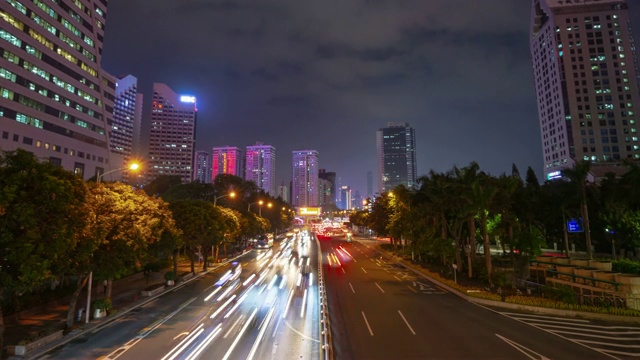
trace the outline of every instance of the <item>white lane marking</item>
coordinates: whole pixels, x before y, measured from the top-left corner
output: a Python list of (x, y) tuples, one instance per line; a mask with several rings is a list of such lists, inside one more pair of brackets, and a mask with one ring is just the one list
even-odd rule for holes
[(418, 291), (411, 287), (412, 286), (407, 285), (408, 288), (415, 293), (418, 293)]
[(247, 358), (247, 360), (251, 360), (254, 357), (258, 347), (267, 328), (275, 310), (275, 308), (271, 308), (263, 324), (262, 328), (259, 333), (253, 345)]
[[(526, 317), (539, 318), (557, 320), (557, 318), (555, 317), (537, 315), (529, 314), (516, 313), (506, 312), (500, 312), (503, 314), (511, 316)], [(590, 321), (589, 320), (577, 319), (571, 319), (567, 318), (563, 320), (565, 320), (568, 322), (575, 322), (590, 323)]]
[(344, 268), (341, 268), (343, 273), (347, 274), (346, 273), (346, 272)]
[(361, 311), (361, 313), (365, 322), (366, 325), (369, 331), (371, 336), (375, 336), (374, 335), (370, 326), (365, 315), (364, 311)]
[(394, 275), (394, 277), (399, 281), (403, 281), (401, 279)]
[(378, 283), (375, 283), (375, 284), (384, 295), (385, 292), (380, 286)]
[[(242, 328), (234, 340), (227, 352), (223, 358), (223, 360), (227, 360), (230, 356), (240, 340), (240, 339), (246, 331), (249, 325), (250, 325), (258, 310), (258, 308), (255, 308)], [(242, 314), (241, 317), (242, 319)]]
[[(547, 324), (537, 324), (543, 326), (553, 332), (563, 332), (562, 329), (579, 330), (581, 332), (574, 332), (574, 334), (577, 334), (585, 336), (599, 336), (594, 334), (620, 335), (636, 335), (640, 334), (640, 332), (616, 331), (597, 330), (574, 326), (549, 325)], [(614, 339), (625, 340), (624, 338), (620, 338), (620, 336), (618, 336)], [(531, 324), (535, 324), (532, 321)], [(565, 332), (567, 333), (571, 333), (573, 332)]]
[(367, 272), (362, 266), (361, 268), (364, 273), (368, 273)]
[(413, 335), (416, 335), (415, 331), (413, 329), (408, 322), (404, 316), (399, 309), (398, 312), (401, 317)]
[(275, 337), (278, 329), (282, 321), (285, 317), (283, 316), (284, 317), (280, 317), (277, 323), (273, 332), (272, 337), (273, 338)]
[(351, 283), (349, 283), (349, 285), (353, 293), (355, 294), (355, 291)]
[[(506, 343), (522, 353), (529, 358), (533, 360), (550, 360), (549, 358), (542, 356), (544, 355), (539, 354), (532, 350), (527, 348), (524, 346), (495, 333), (497, 337), (506, 342)], [(540, 358), (533, 357), (530, 353), (537, 355)], [(527, 352), (524, 351), (526, 350)]]

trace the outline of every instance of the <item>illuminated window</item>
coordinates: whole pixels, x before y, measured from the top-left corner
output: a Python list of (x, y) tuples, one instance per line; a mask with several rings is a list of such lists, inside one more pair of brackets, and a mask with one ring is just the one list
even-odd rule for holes
[(4, 88), (0, 88), (0, 97), (11, 100), (13, 100), (14, 96), (14, 92), (10, 90)]
[(42, 27), (44, 28), (51, 33), (55, 35), (57, 31), (57, 29), (52, 25), (46, 21), (35, 14), (31, 12), (31, 18), (38, 24)]
[(18, 47), (21, 47), (22, 41), (17, 38), (11, 34), (2, 29), (0, 29), (0, 38), (1, 38)]
[(21, 30), (24, 30), (24, 24), (20, 21), (15, 18), (11, 15), (3, 11), (0, 11), (0, 17), (4, 19), (7, 22), (17, 28)]
[(34, 30), (33, 29), (29, 29), (29, 35), (33, 38), (47, 47), (53, 51), (54, 47), (53, 43), (43, 36)]
[(26, 7), (18, 1), (14, 0), (5, 0), (9, 3), (19, 11), (24, 14), (26, 14)]
[(15, 64), (19, 64), (20, 58), (16, 55), (6, 50), (4, 50), (3, 53), (3, 58), (4, 58), (10, 62)]
[(0, 77), (8, 80), (12, 82), (16, 82), (16, 75), (13, 73), (3, 68), (0, 68)]
[(63, 49), (59, 48), (58, 47), (57, 52), (58, 54), (62, 56), (67, 60), (75, 64), (79, 63), (78, 62), (78, 59)]

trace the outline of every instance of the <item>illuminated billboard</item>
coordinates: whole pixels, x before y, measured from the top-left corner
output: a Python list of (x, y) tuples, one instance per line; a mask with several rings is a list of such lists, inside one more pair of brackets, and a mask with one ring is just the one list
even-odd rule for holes
[(321, 212), (321, 208), (319, 207), (304, 207), (298, 209), (298, 214), (301, 216), (320, 216)]
[(184, 95), (180, 97), (180, 101), (182, 102), (189, 103), (194, 103), (196, 102), (196, 98), (193, 96), (188, 96)]

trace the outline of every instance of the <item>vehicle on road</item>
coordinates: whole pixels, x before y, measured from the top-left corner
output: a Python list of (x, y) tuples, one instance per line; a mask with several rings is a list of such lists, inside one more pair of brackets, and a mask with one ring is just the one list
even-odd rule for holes
[(331, 253), (327, 255), (328, 264), (330, 268), (340, 268), (342, 265), (338, 258), (334, 253)]
[(267, 249), (272, 247), (273, 245), (273, 235), (271, 234), (263, 234), (258, 237), (256, 244), (256, 248), (263, 249)]

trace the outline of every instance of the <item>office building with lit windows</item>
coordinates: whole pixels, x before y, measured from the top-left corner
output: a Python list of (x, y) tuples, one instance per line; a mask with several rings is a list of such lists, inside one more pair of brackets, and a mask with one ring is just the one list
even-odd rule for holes
[(336, 204), (336, 172), (328, 172), (324, 169), (320, 169), (318, 174), (319, 180), (318, 187), (319, 185), (319, 205), (324, 207), (330, 208)]
[(289, 187), (286, 186), (283, 181), (283, 183), (282, 184), (278, 186), (278, 197), (279, 197), (284, 201), (288, 203), (290, 203), (289, 191)]
[(377, 133), (378, 173), (378, 187), (380, 193), (391, 190), (398, 185), (403, 185), (409, 188), (413, 188), (416, 184), (417, 174), (416, 164), (415, 131), (408, 123), (388, 123), (387, 127), (379, 129)]
[(165, 84), (154, 83), (153, 90), (149, 148), (148, 181), (153, 181), (157, 176), (164, 175), (180, 176), (182, 183), (192, 182), (193, 177), (194, 151), (195, 143), (197, 114), (196, 97), (177, 94)]
[(211, 168), (211, 158), (208, 152), (204, 151), (195, 151), (194, 177), (194, 181), (198, 181), (202, 183), (211, 183), (212, 181), (211, 177), (212, 173)]
[(592, 161), (594, 166), (614, 164), (624, 159), (640, 160), (640, 152), (638, 138), (638, 116), (634, 113), (640, 110), (640, 98), (636, 60), (627, 4), (624, 0), (585, 0), (581, 1), (533, 0), (531, 26), (530, 47), (533, 63), (543, 154), (545, 180), (561, 177), (561, 169), (572, 167), (576, 161)]
[(220, 174), (228, 174), (244, 178), (243, 154), (242, 150), (237, 147), (227, 146), (215, 147), (212, 150), (212, 180), (215, 180), (216, 176)]
[[(109, 137), (110, 151), (120, 157), (122, 162), (117, 167), (127, 167), (134, 156), (134, 145), (139, 143), (142, 113), (142, 94), (137, 93), (137, 78), (131, 75), (117, 77), (114, 105), (113, 121), (109, 127)], [(126, 169), (121, 172), (121, 178), (127, 182), (130, 175)], [(112, 155), (112, 163), (116, 160)]]
[(245, 180), (254, 182), (264, 191), (272, 196), (276, 196), (275, 162), (276, 158), (275, 147), (258, 142), (256, 144), (246, 147), (245, 156)]
[(101, 56), (107, 7), (107, 1), (76, 0), (72, 1), (11, 0), (0, 1), (0, 117), (0, 149), (7, 151), (21, 148), (31, 152), (37, 157), (63, 167), (86, 179), (120, 167), (121, 160), (111, 162), (108, 134), (114, 108), (115, 79), (101, 69)]
[(291, 198), (292, 205), (296, 207), (314, 207), (319, 205), (318, 196), (318, 174), (319, 170), (318, 157), (318, 151), (314, 150), (295, 150), (292, 152), (293, 158), (292, 185)]

